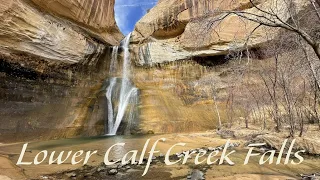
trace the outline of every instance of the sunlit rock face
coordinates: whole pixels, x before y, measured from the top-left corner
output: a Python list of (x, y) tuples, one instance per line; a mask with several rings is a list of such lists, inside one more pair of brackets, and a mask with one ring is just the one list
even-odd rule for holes
[(0, 137), (0, 142), (7, 142), (27, 140), (46, 139), (81, 136), (86, 135), (99, 135), (104, 133), (104, 126), (106, 101), (102, 89), (104, 81), (107, 77), (109, 59), (111, 52), (107, 46), (118, 44), (122, 38), (114, 19), (114, 0), (74, 1), (0, 0), (0, 104), (0, 114), (1, 118)]
[[(86, 34), (81, 32), (78, 27), (71, 26), (65, 22), (41, 12), (25, 2), (21, 0), (11, 0), (7, 1), (1, 1), (0, 10), (0, 17), (1, 23), (0, 28), (2, 37), (0, 41), (0, 53), (8, 59), (15, 60), (14, 55), (21, 53), (54, 62), (62, 62), (71, 64), (74, 63), (85, 63), (97, 60), (97, 55), (102, 54), (103, 52), (104, 46), (94, 40)], [(25, 60), (25, 67), (28, 63), (28, 60)], [(18, 62), (21, 63), (21, 58)]]
[(193, 18), (203, 18), (197, 21), (205, 22), (208, 15), (211, 17), (214, 16), (219, 15), (219, 13), (214, 11), (232, 10), (248, 8), (250, 7), (250, 0), (235, 0), (237, 1), (229, 0), (225, 1), (219, 0), (201, 0), (197, 1), (193, 0), (161, 0), (154, 8), (150, 10), (148, 14), (141, 19), (137, 24), (135, 28), (135, 36), (134, 40), (139, 41), (151, 36), (160, 39), (164, 39), (173, 38), (183, 34), (189, 22), (193, 22)]
[[(226, 75), (234, 66), (219, 57), (212, 57), (206, 62), (217, 62), (212, 64), (206, 64), (197, 60), (184, 60), (175, 62), (160, 64), (151, 68), (135, 68), (133, 80), (136, 86), (140, 91), (140, 105), (139, 109), (140, 115), (140, 127), (144, 133), (166, 133), (189, 132), (212, 130), (219, 126), (218, 120), (219, 120), (215, 105), (218, 106), (221, 119), (225, 122), (229, 121), (230, 109), (227, 102), (230, 97), (230, 93), (235, 85), (241, 90), (241, 82), (236, 74), (231, 73)], [(232, 113), (242, 116), (238, 108), (237, 112)], [(214, 95), (218, 98), (214, 102)]]
[(85, 30), (101, 40), (106, 42), (112, 45), (118, 45), (119, 41), (123, 39), (123, 36), (116, 24), (114, 16), (114, 10), (115, 0), (68, 0), (69, 1), (61, 0), (46, 1), (40, 0), (32, 0), (40, 9), (44, 10), (54, 15), (64, 18), (73, 22), (81, 26)]
[[(142, 65), (152, 65), (158, 63), (187, 59), (192, 56), (211, 56), (224, 55), (228, 54), (230, 50), (240, 49), (246, 46), (250, 48), (259, 46), (275, 38), (279, 31), (275, 28), (271, 29), (266, 27), (257, 28), (259, 24), (245, 19), (233, 14), (228, 15), (224, 20), (218, 21), (223, 15), (223, 11), (238, 10), (259, 15), (263, 14), (251, 5), (250, 0), (181, 0), (160, 0), (156, 6), (137, 23), (133, 35), (133, 42), (136, 46), (135, 53), (137, 64)], [(263, 9), (272, 9), (285, 21), (289, 19), (289, 14), (284, 13), (287, 6), (285, 1), (257, 1), (253, 2), (259, 7)], [(305, 9), (309, 2), (304, 0), (299, 0), (296, 4), (296, 8), (298, 12)], [(170, 58), (162, 55), (165, 50), (169, 50)], [(145, 56), (149, 56), (149, 61), (145, 62)]]

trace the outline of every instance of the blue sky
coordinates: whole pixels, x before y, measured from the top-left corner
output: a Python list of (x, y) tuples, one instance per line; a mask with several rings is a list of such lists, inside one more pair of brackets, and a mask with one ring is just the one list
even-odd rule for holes
[(147, 10), (152, 8), (156, 4), (158, 0), (116, 0), (115, 11), (115, 18), (118, 25), (123, 34), (126, 35), (131, 32), (132, 32), (137, 21), (146, 14)]

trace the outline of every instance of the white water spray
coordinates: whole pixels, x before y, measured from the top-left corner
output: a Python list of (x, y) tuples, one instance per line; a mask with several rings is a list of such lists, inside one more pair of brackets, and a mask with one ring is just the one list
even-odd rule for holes
[(112, 52), (111, 62), (110, 67), (109, 74), (111, 75), (115, 75), (117, 71), (118, 61), (118, 52), (119, 48), (118, 46), (114, 46)]
[[(131, 33), (122, 41), (122, 48), (124, 52), (123, 64), (121, 84), (120, 90), (120, 94), (116, 92), (117, 88), (117, 78), (112, 78), (109, 80), (109, 84), (106, 95), (108, 102), (108, 135), (116, 135), (117, 132), (127, 112), (127, 118), (128, 125), (132, 124), (134, 117), (133, 113), (135, 112), (133, 107), (128, 108), (129, 103), (137, 103), (138, 95), (138, 89), (133, 86), (130, 80), (130, 71), (131, 63), (129, 47), (130, 41)], [(110, 68), (110, 74), (114, 74), (116, 71), (118, 51), (118, 47), (114, 47), (113, 50), (111, 63)], [(118, 100), (116, 104), (118, 104), (116, 113), (115, 110), (116, 106), (113, 103), (114, 100)]]

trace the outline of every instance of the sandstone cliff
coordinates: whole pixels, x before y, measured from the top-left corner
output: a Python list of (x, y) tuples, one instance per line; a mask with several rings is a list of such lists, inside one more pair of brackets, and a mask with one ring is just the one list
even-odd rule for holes
[[(84, 3), (72, 1), (38, 1), (34, 0), (35, 6), (30, 1), (20, 0), (2, 0), (0, 7), (0, 19), (1, 23), (0, 28), (1, 32), (0, 49), (1, 54), (7, 59), (15, 60), (14, 55), (21, 53), (54, 62), (75, 63), (83, 64), (96, 61), (99, 56), (103, 53), (104, 45), (93, 39), (100, 39), (109, 44), (118, 44), (122, 37), (115, 23), (113, 7), (115, 1), (95, 1)], [(47, 10), (51, 14), (45, 13)], [(71, 22), (66, 20), (70, 18)], [(17, 63), (21, 62), (21, 58)], [(28, 64), (28, 60), (24, 64)], [(55, 14), (59, 15), (60, 19)]]
[(106, 46), (119, 44), (122, 36), (115, 23), (113, 7), (115, 0), (64, 1), (22, 0), (0, 0), (0, 112), (0, 125), (0, 141), (19, 141), (23, 139), (39, 139), (69, 137), (80, 135), (93, 135), (102, 134), (104, 130), (104, 104), (104, 97), (101, 90), (104, 81), (107, 76), (110, 50)]
[[(193, 0), (161, 0), (149, 13), (138, 22), (133, 33), (133, 43), (138, 44), (135, 49), (137, 64), (143, 65), (146, 64), (152, 65), (152, 64), (185, 59), (196, 56), (211, 56), (224, 55), (228, 54), (230, 50), (240, 49), (245, 46), (250, 47), (256, 47), (272, 39), (277, 35), (278, 29), (273, 29), (263, 26), (257, 28), (259, 24), (245, 19), (233, 14), (227, 16), (222, 20), (218, 20), (225, 16), (225, 11), (231, 11), (240, 10), (247, 13), (261, 15), (262, 13), (252, 6), (249, 0), (201, 0), (197, 1)], [(284, 1), (257, 1), (253, 1), (258, 7), (272, 9), (279, 15), (281, 19), (287, 20), (289, 15), (284, 13), (286, 6)], [(298, 0), (296, 9), (299, 11), (305, 7), (307, 2), (303, 0)]]
[(97, 38), (110, 44), (114, 45), (118, 44), (123, 37), (116, 24), (114, 16), (114, 9), (115, 1), (113, 0), (67, 0), (69, 1), (61, 0), (52, 0), (48, 1), (38, 0), (31, 0), (43, 10), (48, 12), (53, 15), (57, 15), (58, 16), (69, 20), (77, 24), (82, 28)]
[[(219, 118), (223, 121), (240, 122), (249, 115), (243, 114), (249, 104), (253, 102), (248, 87), (258, 87), (252, 91), (263, 92), (264, 83), (259, 77), (261, 72), (268, 72), (269, 64), (273, 61), (267, 49), (272, 48), (277, 40), (288, 36), (283, 35), (281, 30), (262, 26), (253, 31), (259, 24), (248, 21), (232, 14), (217, 23), (213, 23), (223, 15), (223, 10), (239, 10), (249, 13), (260, 14), (252, 5), (249, 0), (198, 0), (162, 0), (137, 23), (133, 34), (132, 43), (136, 64), (141, 66), (134, 74), (133, 80), (141, 92), (140, 120), (142, 129), (152, 132), (161, 133), (191, 132), (212, 129), (217, 126)], [(255, 1), (258, 7), (271, 8), (277, 10), (282, 19), (288, 20), (288, 14), (283, 13), (286, 7), (281, 0)], [(297, 0), (296, 10), (301, 13), (300, 21), (312, 24), (305, 15), (308, 11), (307, 7), (308, 2), (301, 0)], [(301, 52), (297, 51), (283, 54), (280, 61), (289, 63), (288, 59), (293, 62), (303, 58)], [(252, 62), (238, 60), (237, 53), (241, 54), (245, 45), (249, 46)], [(285, 44), (294, 44), (289, 39), (280, 41)], [(241, 105), (236, 107), (232, 105), (233, 103)], [(148, 68), (144, 66), (153, 66)], [(263, 59), (263, 61), (256, 60)]]

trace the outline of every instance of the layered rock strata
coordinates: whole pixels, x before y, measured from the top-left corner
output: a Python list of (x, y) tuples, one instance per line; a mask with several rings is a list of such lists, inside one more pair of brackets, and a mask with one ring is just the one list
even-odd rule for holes
[[(187, 59), (193, 57), (202, 57), (222, 55), (226, 55), (231, 51), (257, 47), (273, 39), (278, 35), (279, 28), (269, 28), (265, 26), (261, 26), (257, 23), (241, 17), (232, 12), (240, 11), (247, 14), (266, 15), (264, 12), (260, 11), (248, 0), (198, 0), (185, 0), (181, 1), (175, 0), (162, 0), (152, 9), (138, 22), (133, 33), (133, 43), (136, 44), (135, 52), (136, 62), (139, 65), (153, 65), (159, 63)], [(278, 14), (280, 19), (287, 21), (290, 17), (286, 10), (287, 8), (285, 1), (261, 1), (255, 0), (254, 3), (259, 9), (271, 9), (274, 13)], [(308, 2), (304, 0), (300, 0), (295, 3), (297, 13), (307, 8)], [(168, 55), (163, 55), (163, 52), (168, 52)], [(255, 16), (249, 17), (254, 19)]]
[(119, 44), (122, 36), (115, 23), (113, 7), (115, 0), (71, 1), (0, 0), (0, 114), (1, 118), (0, 123), (0, 142), (5, 142), (72, 137), (83, 135), (96, 135), (104, 133), (104, 119), (106, 115), (104, 110), (105, 100), (102, 87), (108, 71), (110, 50), (107, 46)]

